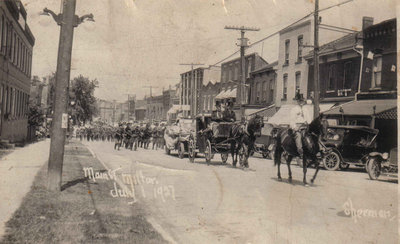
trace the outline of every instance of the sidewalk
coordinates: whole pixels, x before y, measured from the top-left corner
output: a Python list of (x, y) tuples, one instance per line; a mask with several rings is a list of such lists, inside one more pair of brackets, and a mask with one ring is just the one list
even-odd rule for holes
[[(0, 212), (5, 210), (7, 215), (2, 216), (2, 238), (0, 235), (0, 244), (5, 243), (167, 243), (147, 220), (145, 211), (141, 205), (134, 202), (127, 192), (105, 168), (97, 158), (93, 156), (86, 146), (75, 140), (71, 140), (65, 147), (61, 192), (51, 192), (47, 190), (47, 168), (44, 164), (47, 160), (48, 147), (49, 143), (45, 145), (39, 145), (25, 152), (19, 152), (7, 159), (4, 163), (0, 163), (0, 177), (5, 175), (6, 187), (0, 191), (7, 195), (6, 203), (0, 206)], [(10, 168), (16, 172), (9, 173)], [(28, 158), (35, 158), (34, 162)]]
[(5, 230), (5, 223), (11, 218), (13, 213), (19, 208), (23, 198), (29, 191), (36, 174), (43, 165), (47, 162), (49, 155), (50, 140), (43, 141), (28, 145), (22, 148), (17, 148), (12, 152), (4, 156), (0, 159), (0, 194), (1, 198), (0, 207), (0, 240), (3, 235)]

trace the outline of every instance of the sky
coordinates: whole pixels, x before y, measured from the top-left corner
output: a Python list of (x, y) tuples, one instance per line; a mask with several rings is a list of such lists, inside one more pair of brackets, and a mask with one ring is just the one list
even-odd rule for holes
[[(239, 31), (225, 30), (224, 26), (245, 26), (261, 28), (256, 32), (247, 32), (246, 37), (253, 43), (279, 30), (300, 18), (312, 12), (314, 8), (314, 0), (77, 0), (76, 14), (80, 16), (89, 13), (94, 15), (95, 22), (85, 22), (75, 28), (73, 45), (71, 79), (81, 74), (92, 79), (97, 79), (100, 83), (94, 95), (102, 99), (122, 101), (127, 99), (128, 94), (136, 94), (138, 100), (151, 92), (148, 86), (153, 86), (153, 95), (161, 94), (163, 88), (177, 84), (180, 79), (180, 73), (190, 70), (189, 66), (179, 65), (183, 63), (199, 63), (213, 65), (238, 50), (237, 41), (240, 35)], [(39, 15), (45, 6), (58, 14), (61, 0), (22, 0), (28, 13), (28, 23), (36, 39), (33, 55), (32, 75), (43, 77), (55, 72), (56, 68), (59, 34), (59, 28), (50, 16)], [(351, 29), (360, 30), (363, 15), (374, 17), (374, 24), (396, 16), (396, 0), (354, 0), (321, 13), (323, 23)], [(269, 63), (276, 61), (278, 56), (278, 35), (271, 38), (246, 50), (246, 53), (257, 52)], [(320, 30), (320, 45), (339, 37), (344, 34), (328, 31)], [(320, 8), (337, 4), (346, 0), (321, 0)]]

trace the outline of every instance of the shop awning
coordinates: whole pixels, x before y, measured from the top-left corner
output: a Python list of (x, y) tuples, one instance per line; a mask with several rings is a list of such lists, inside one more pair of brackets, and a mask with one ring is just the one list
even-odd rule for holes
[(237, 89), (235, 88), (233, 89), (228, 90), (224, 91), (222, 91), (214, 98), (217, 99), (221, 100), (225, 99), (236, 98)]
[(252, 111), (247, 115), (250, 116), (254, 116), (258, 114), (264, 117), (264, 119), (272, 117), (276, 112), (277, 110), (275, 104), (270, 105), (270, 106), (255, 110), (256, 111)]
[(225, 99), (226, 93), (229, 91), (222, 91), (214, 98), (217, 99)]
[(190, 105), (174, 105), (168, 110), (167, 114), (172, 114), (177, 113), (183, 110), (187, 111), (190, 110)]
[(237, 89), (235, 88), (233, 89), (229, 90), (231, 91), (226, 92), (225, 96), (226, 96), (225, 98), (227, 99), (232, 98), (236, 98), (237, 93)]
[(168, 110), (167, 114), (173, 114), (178, 112), (179, 111), (179, 107), (181, 106), (178, 105), (174, 105)]
[(396, 111), (397, 105), (397, 99), (382, 99), (380, 100), (364, 100), (352, 101), (333, 108), (325, 112), (324, 111), (324, 115), (343, 115), (366, 116), (370, 116), (374, 114), (376, 115), (382, 113), (386, 111), (395, 109)]
[[(290, 125), (291, 120), (292, 118), (290, 117), (291, 111), (296, 105), (290, 104), (292, 105), (282, 105), (280, 109), (270, 118), (267, 121), (267, 123), (279, 125)], [(304, 117), (307, 122), (307, 123), (311, 123), (313, 119), (314, 110), (314, 106), (312, 105), (304, 105), (303, 108)], [(328, 104), (320, 104), (320, 112), (323, 112), (331, 108), (335, 104), (332, 103)]]

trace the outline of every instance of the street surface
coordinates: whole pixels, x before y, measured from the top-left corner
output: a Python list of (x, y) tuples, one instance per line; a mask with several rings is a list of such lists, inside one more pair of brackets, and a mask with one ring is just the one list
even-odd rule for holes
[[(166, 155), (164, 150), (146, 150), (139, 148), (137, 152), (124, 149), (115, 152), (112, 142), (89, 142), (82, 142), (110, 169), (119, 169), (118, 173), (129, 174), (136, 180), (135, 191), (138, 203), (132, 203), (127, 197), (127, 204), (143, 204), (149, 217), (160, 226), (171, 242), (182, 243), (353, 243), (397, 243), (398, 237), (397, 181), (370, 181), (367, 174), (359, 169), (332, 172), (321, 169), (314, 185), (306, 187), (302, 183), (302, 169), (292, 162), (293, 184), (287, 181), (287, 165), (281, 165), (283, 181), (279, 182), (276, 175), (277, 170), (272, 161), (257, 157), (250, 157), (248, 169), (232, 168), (230, 156), (227, 165), (221, 163), (220, 155), (216, 154), (211, 164), (207, 165), (204, 158), (198, 157), (194, 163), (190, 163), (188, 158), (179, 159), (174, 151), (171, 155)], [(308, 169), (308, 182), (314, 173), (314, 169)]]

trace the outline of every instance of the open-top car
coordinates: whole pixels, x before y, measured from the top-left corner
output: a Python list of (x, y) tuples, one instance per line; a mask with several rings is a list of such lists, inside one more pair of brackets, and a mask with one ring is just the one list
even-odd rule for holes
[(324, 155), (323, 161), (324, 167), (328, 170), (347, 169), (351, 164), (356, 166), (365, 167), (368, 154), (376, 149), (376, 139), (379, 131), (375, 129), (365, 126), (357, 126), (337, 125), (337, 126), (328, 126), (326, 136), (322, 140), (325, 146), (331, 150), (328, 154)]
[(171, 126), (167, 126), (164, 134), (165, 146), (165, 150), (167, 154), (170, 154), (171, 150), (177, 150), (179, 158), (183, 158), (185, 154), (188, 150), (188, 142), (189, 136), (192, 130), (194, 130), (193, 126), (193, 122), (192, 119), (179, 119), (179, 121)]

